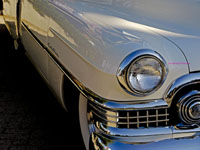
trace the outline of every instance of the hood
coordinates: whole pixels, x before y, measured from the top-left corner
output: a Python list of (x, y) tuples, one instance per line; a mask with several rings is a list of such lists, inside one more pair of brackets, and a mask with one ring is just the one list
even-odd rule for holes
[[(200, 61), (199, 57), (200, 53), (200, 0), (100, 0), (59, 0), (57, 1), (49, 0), (65, 10), (67, 14), (69, 13), (76, 22), (74, 25), (77, 25), (77, 34), (82, 33), (83, 38), (77, 41), (71, 32), (71, 38), (75, 40), (70, 44), (76, 48), (76, 45), (81, 45), (81, 40), (85, 39), (84, 47), (87, 46), (86, 50), (77, 50), (81, 56), (87, 57), (97, 66), (101, 64), (100, 68), (105, 71), (114, 73), (117, 69), (111, 66), (117, 66), (119, 61), (110, 64), (111, 61), (121, 60), (122, 56), (126, 55), (131, 51), (137, 49), (140, 47), (149, 47), (149, 45), (156, 49), (155, 43), (152, 42), (155, 38), (151, 33), (146, 36), (152, 37), (148, 39), (145, 37), (149, 30), (153, 31), (152, 33), (159, 35), (172, 42), (178, 48), (185, 58), (186, 62), (174, 62), (169, 62), (167, 63), (184, 64), (188, 64), (189, 72), (200, 71)], [(177, 58), (172, 52), (176, 50), (168, 50), (169, 54)], [(118, 47), (118, 54), (117, 52), (113, 54), (113, 46), (115, 51)], [(101, 60), (98, 58), (106, 58), (106, 60)], [(157, 43), (157, 45), (161, 45), (164, 43)], [(70, 34), (67, 33), (68, 39)], [(79, 44), (75, 44), (74, 41), (75, 41)]]
[[(155, 33), (161, 35), (170, 41), (178, 47), (185, 57), (187, 61), (188, 66), (190, 72), (196, 71), (200, 71), (200, 58), (199, 60), (200, 52), (200, 0), (101, 0), (103, 1), (95, 0), (80, 0), (88, 3), (92, 3), (96, 5), (101, 6), (105, 8), (104, 10), (112, 10), (116, 16), (123, 19), (143, 25)], [(171, 63), (182, 64), (182, 62), (169, 62)]]
[[(139, 16), (138, 22), (142, 24), (147, 25), (149, 29), (163, 36), (172, 42), (181, 50), (185, 57), (187, 61), (189, 66), (190, 72), (196, 71), (200, 71), (200, 15), (200, 0), (163, 0), (150, 0), (146, 1), (142, 0), (139, 1), (135, 0), (132, 5), (132, 12), (135, 12)], [(182, 63), (180, 62), (170, 62), (173, 63)]]

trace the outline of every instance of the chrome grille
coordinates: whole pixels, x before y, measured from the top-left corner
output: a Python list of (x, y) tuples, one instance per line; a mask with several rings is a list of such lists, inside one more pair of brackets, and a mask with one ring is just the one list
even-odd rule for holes
[(169, 116), (168, 112), (168, 108), (146, 109), (148, 110), (110, 110), (94, 105), (90, 103), (88, 107), (89, 120), (91, 120), (95, 122), (99, 122), (107, 126), (119, 128), (142, 128), (157, 127), (168, 126), (169, 120), (168, 116)]

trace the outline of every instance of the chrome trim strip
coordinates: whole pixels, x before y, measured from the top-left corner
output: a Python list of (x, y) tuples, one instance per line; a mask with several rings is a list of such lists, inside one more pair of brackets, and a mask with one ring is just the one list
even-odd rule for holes
[(144, 110), (149, 109), (164, 108), (168, 108), (168, 106), (166, 102), (162, 99), (157, 100), (141, 101), (125, 102), (118, 102), (110, 101), (108, 100), (104, 101), (100, 99), (97, 99), (91, 98), (89, 99), (97, 105), (107, 109), (111, 109), (113, 111), (124, 110), (128, 111), (129, 110)]
[(164, 135), (169, 135), (171, 136), (173, 132), (171, 131), (173, 131), (171, 127), (162, 127), (150, 128), (146, 128), (130, 129), (123, 129), (112, 127), (107, 127), (101, 123), (99, 123), (96, 125), (96, 129), (99, 133), (106, 134), (109, 136), (122, 137), (136, 137), (147, 136)]
[[(127, 56), (122, 62), (118, 70), (117, 74), (117, 78), (119, 82), (119, 83), (124, 90), (130, 94), (134, 95), (135, 96), (145, 96), (154, 93), (157, 89), (161, 87), (164, 82), (166, 78), (168, 73), (168, 69), (167, 64), (163, 57), (158, 53), (155, 51), (148, 49), (142, 49), (135, 51)], [(162, 80), (156, 88), (155, 88), (150, 92), (146, 93), (142, 93), (135, 91), (129, 87), (127, 79), (127, 72), (129, 68), (129, 67), (133, 62), (139, 58), (143, 58), (141, 57), (151, 57), (159, 61), (162, 67), (163, 71), (163, 75)]]

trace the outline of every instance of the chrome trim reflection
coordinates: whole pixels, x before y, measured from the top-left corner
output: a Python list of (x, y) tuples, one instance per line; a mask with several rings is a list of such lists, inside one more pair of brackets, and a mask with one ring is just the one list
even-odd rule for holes
[(182, 89), (187, 86), (198, 84), (200, 84), (200, 73), (191, 73), (180, 77), (174, 81), (165, 94), (164, 99), (168, 104), (170, 107), (172, 102), (172, 101), (176, 94)]
[[(166, 78), (168, 73), (168, 69), (167, 64), (162, 56), (155, 51), (148, 49), (143, 49), (135, 51), (126, 57), (121, 64), (118, 70), (117, 74), (117, 78), (119, 82), (119, 83), (124, 90), (130, 94), (137, 96), (146, 96), (153, 93), (159, 88), (161, 87)], [(147, 57), (155, 59), (159, 62), (162, 67), (163, 73), (163, 75), (161, 81), (157, 86), (157, 87), (152, 90), (152, 91), (144, 93), (142, 93), (138, 91), (133, 90), (129, 85), (128, 81), (127, 80), (127, 71), (129, 70), (129, 66), (135, 61), (139, 58), (143, 58), (141, 57)]]

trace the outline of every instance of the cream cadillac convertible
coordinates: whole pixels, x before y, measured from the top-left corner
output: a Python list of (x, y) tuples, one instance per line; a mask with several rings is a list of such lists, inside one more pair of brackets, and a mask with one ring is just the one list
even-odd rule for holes
[[(40, 74), (52, 90), (63, 107), (68, 111), (72, 110), (79, 118), (81, 131), (86, 149), (93, 150), (182, 150), (200, 150), (200, 16), (200, 0), (3, 0), (3, 9), (4, 19), (7, 27), (14, 40), (15, 50), (19, 49), (20, 45), (23, 45), (26, 51), (25, 53), (35, 66)], [(69, 89), (78, 90), (78, 98), (70, 96), (72, 93)], [(69, 81), (73, 82), (73, 86), (69, 87)]]

